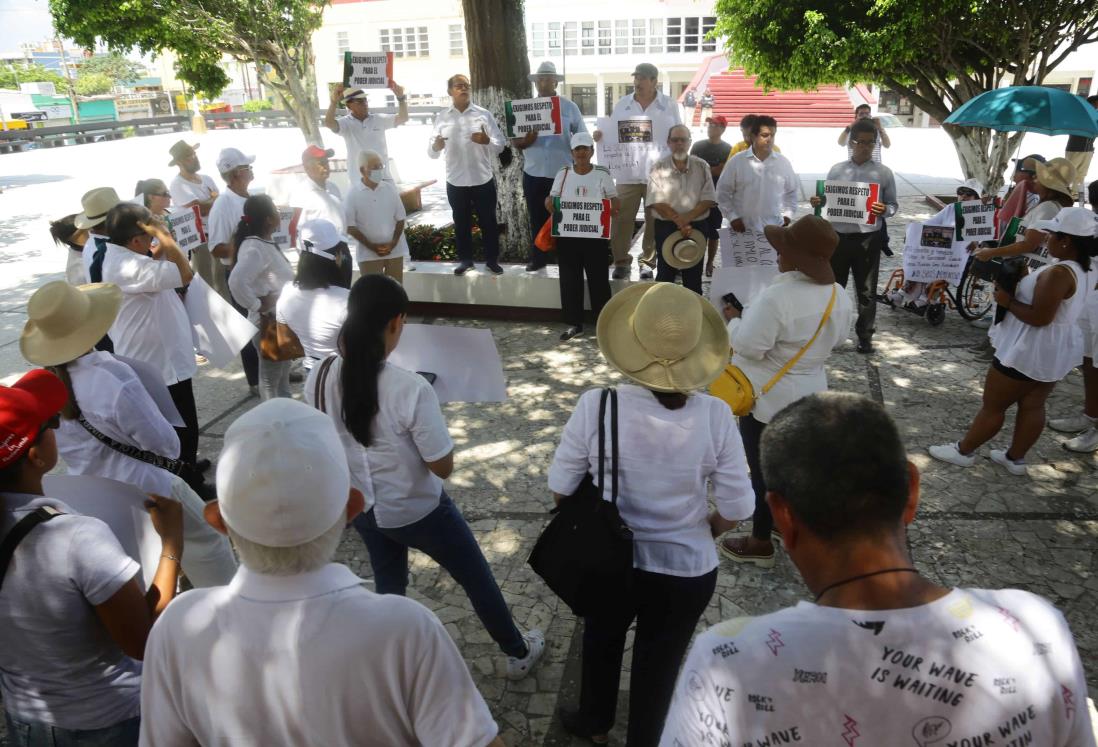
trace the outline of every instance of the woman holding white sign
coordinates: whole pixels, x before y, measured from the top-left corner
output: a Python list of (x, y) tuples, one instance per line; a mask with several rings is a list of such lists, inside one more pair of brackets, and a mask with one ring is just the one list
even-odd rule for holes
[[(583, 332), (584, 310), (583, 279), (585, 274), (593, 313), (596, 319), (611, 295), (611, 291), (607, 271), (609, 239), (597, 234), (587, 239), (560, 226), (557, 242), (561, 302), (564, 322), (570, 325), (560, 336), (560, 341), (567, 341)], [(563, 168), (557, 173), (545, 204), (547, 211), (554, 216), (560, 215), (555, 205), (575, 201), (592, 202), (610, 200), (609, 217), (603, 215), (600, 224), (609, 225), (610, 219), (618, 214), (619, 202), (614, 181), (608, 169), (591, 164), (594, 146), (592, 137), (587, 132), (578, 132), (571, 137), (572, 166)]]

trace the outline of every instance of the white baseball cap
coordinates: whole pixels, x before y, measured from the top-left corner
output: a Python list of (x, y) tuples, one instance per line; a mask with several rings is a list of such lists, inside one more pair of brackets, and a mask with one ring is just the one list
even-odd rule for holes
[(570, 148), (575, 149), (573, 148), (584, 146), (591, 148), (594, 148), (594, 142), (592, 137), (589, 133), (583, 132), (578, 132), (572, 135), (570, 143)]
[(958, 189), (964, 188), (974, 192), (978, 195), (983, 196), (985, 188), (982, 182), (974, 178), (966, 179), (960, 186), (959, 184)]
[(336, 257), (329, 251), (344, 240), (330, 221), (324, 219), (313, 219), (299, 225), (299, 242), (301, 251), (323, 257), (333, 261)]
[(1031, 227), (1037, 230), (1051, 233), (1058, 232), (1081, 237), (1091, 237), (1098, 236), (1098, 215), (1087, 209), (1080, 207), (1068, 207), (1062, 209), (1053, 219), (1035, 222)]
[(235, 148), (226, 148), (220, 151), (217, 160), (216, 165), (220, 174), (225, 174), (240, 166), (251, 165), (255, 160), (255, 156), (247, 156), (241, 151)]
[(275, 398), (262, 403), (240, 417), (227, 429), (217, 468), (216, 481), (221, 514), (226, 524), (244, 539), (269, 547), (292, 547), (307, 543), (332, 528), (346, 509), (350, 486), (349, 471), (344, 450), (331, 418), (319, 411), (290, 398)]

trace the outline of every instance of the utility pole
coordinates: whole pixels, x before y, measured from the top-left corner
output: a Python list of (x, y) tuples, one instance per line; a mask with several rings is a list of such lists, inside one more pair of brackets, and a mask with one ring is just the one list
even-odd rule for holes
[(54, 41), (59, 53), (62, 71), (66, 79), (70, 104), (72, 111), (74, 124), (80, 124), (80, 118), (73, 80), (60, 36), (55, 30)]

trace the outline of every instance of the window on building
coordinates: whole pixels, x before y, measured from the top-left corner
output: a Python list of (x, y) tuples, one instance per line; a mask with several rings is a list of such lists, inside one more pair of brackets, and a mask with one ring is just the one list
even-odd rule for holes
[(716, 51), (717, 44), (715, 39), (709, 38), (710, 34), (714, 31), (716, 23), (716, 17), (702, 17), (702, 51), (711, 52)]
[(349, 32), (339, 31), (341, 32), (337, 32), (337, 45), (338, 51), (341, 55), (350, 50), (349, 36)]
[(669, 53), (678, 53), (682, 51), (682, 18), (668, 18), (666, 23), (667, 43), (666, 51)]
[[(672, 53), (689, 52), (716, 52), (717, 44), (716, 40), (705, 38), (714, 30), (716, 23), (715, 17), (666, 18), (666, 52)], [(655, 37), (655, 21), (653, 21), (653, 37)]]
[(649, 19), (648, 53), (659, 53), (663, 52), (664, 40), (665, 36), (664, 19)]
[(540, 58), (545, 56), (546, 52), (546, 24), (541, 22), (531, 24), (530, 32), (531, 46), (533, 56)]
[(464, 47), (465, 37), (462, 25), (458, 24), (452, 24), (448, 26), (449, 34), (449, 52), (451, 56), (464, 56)]
[(683, 52), (695, 52), (699, 51), (700, 37), (700, 19), (696, 17), (688, 17), (684, 19), (683, 28)]
[(566, 22), (564, 25), (564, 35), (565, 55), (574, 55), (578, 53), (578, 27), (576, 22)]
[(595, 22), (591, 21), (583, 21), (580, 28), (581, 36), (581, 55), (595, 55)]
[(561, 22), (550, 22), (548, 25), (548, 32), (547, 39), (549, 55), (559, 54), (562, 47)]
[(614, 51), (615, 54), (628, 54), (629, 50), (629, 20), (615, 20)]
[(598, 55), (604, 55), (611, 54), (612, 50), (612, 30), (611, 21), (607, 20), (598, 21)]
[(380, 44), (382, 51), (392, 51), (395, 57), (429, 57), (428, 31), (426, 26), (420, 27), (405, 27), (380, 30)]
[(644, 53), (646, 49), (646, 21), (642, 19), (634, 19), (632, 22), (632, 39), (631, 52), (634, 54)]

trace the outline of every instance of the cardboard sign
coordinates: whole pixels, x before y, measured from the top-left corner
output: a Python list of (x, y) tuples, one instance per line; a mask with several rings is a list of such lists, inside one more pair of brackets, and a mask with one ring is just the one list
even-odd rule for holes
[(963, 202), (959, 201), (954, 203), (955, 219), (955, 240), (960, 241), (971, 242), (989, 241), (996, 239), (995, 221), (996, 209), (993, 204), (984, 204), (978, 201), (971, 201)]
[(188, 287), (183, 301), (191, 323), (195, 347), (217, 368), (224, 368), (233, 363), (240, 350), (258, 334), (258, 329), (204, 282), (200, 276), (195, 275)]
[(940, 279), (952, 284), (959, 283), (968, 258), (967, 241), (955, 241), (954, 227), (945, 226), (928, 226), (921, 223), (912, 223), (907, 226), (905, 245), (903, 255), (903, 268), (905, 280), (915, 282), (932, 282)]
[(554, 196), (554, 205), (552, 231), (552, 236), (587, 238), (609, 239), (611, 227), (611, 203), (610, 199), (594, 200), (563, 199)]
[(770, 283), (778, 274), (777, 255), (762, 231), (735, 232), (728, 227), (722, 227), (719, 232), (719, 241), (721, 256), (721, 267), (716, 270), (710, 286), (710, 299), (719, 310), (722, 306), (721, 297), (731, 291), (744, 306), (749, 304), (753, 297)]
[(817, 180), (816, 194), (824, 203), (815, 210), (815, 214), (823, 217), (833, 223), (853, 223), (861, 225), (875, 225), (878, 217), (870, 211), (870, 205), (880, 201), (880, 185), (876, 183), (848, 182), (843, 181)]
[(290, 224), (292, 221), (294, 213), (294, 208), (285, 206), (278, 206), (278, 210), (280, 219), (280, 228), (272, 235), (271, 240), (281, 248), (289, 248), (290, 244)]
[(388, 88), (392, 78), (393, 58), (393, 52), (373, 52), (365, 53), (348, 51), (344, 53), (344, 65), (343, 80), (344, 86), (348, 88), (381, 89)]
[(532, 132), (543, 134), (562, 134), (561, 106), (559, 96), (505, 101), (506, 133), (508, 137), (514, 137)]
[(189, 208), (184, 208), (167, 214), (167, 223), (171, 234), (182, 251), (188, 254), (207, 240), (202, 224), (199, 206), (195, 205)]
[(598, 164), (606, 167), (617, 182), (626, 183), (642, 183), (647, 182), (649, 171), (661, 155), (661, 145), (654, 141), (653, 122), (649, 119), (637, 118), (615, 121), (605, 118), (598, 118), (596, 127), (602, 134), (596, 150)]

